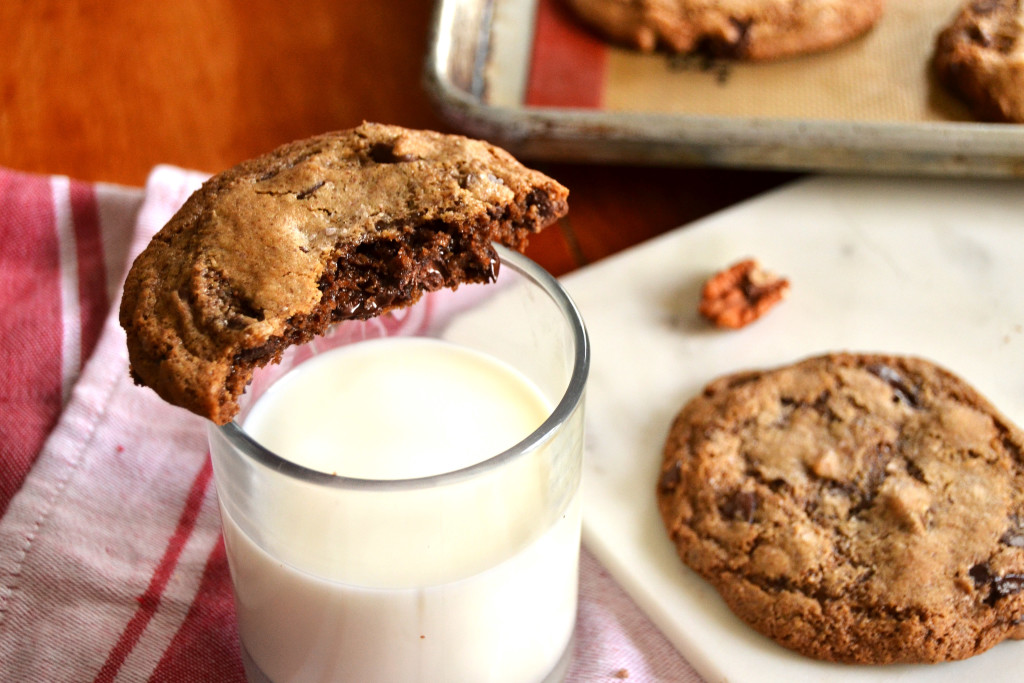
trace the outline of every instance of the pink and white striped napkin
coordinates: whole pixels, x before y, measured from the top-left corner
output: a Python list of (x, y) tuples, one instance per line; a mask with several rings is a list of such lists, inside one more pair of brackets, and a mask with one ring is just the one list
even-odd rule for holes
[[(128, 377), (125, 343), (116, 315), (120, 287), (129, 262), (205, 177), (200, 174), (168, 166), (155, 167), (144, 190), (0, 170), (0, 681), (97, 681), (244, 681), (235, 626), (235, 612), (220, 529), (203, 420), (159, 400), (151, 391), (135, 387)], [(699, 677), (584, 549), (581, 568), (581, 604), (570, 681), (700, 681)]]

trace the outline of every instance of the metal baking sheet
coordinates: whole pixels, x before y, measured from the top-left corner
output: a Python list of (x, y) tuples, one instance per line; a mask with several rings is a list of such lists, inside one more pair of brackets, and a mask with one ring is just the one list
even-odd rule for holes
[[(1024, 176), (1024, 125), (974, 122), (964, 106), (936, 83), (927, 65), (935, 35), (952, 17), (962, 0), (890, 0), (881, 22), (864, 37), (833, 50), (774, 63), (750, 64), (675, 58), (660, 54), (646, 55), (605, 44), (571, 20), (558, 0), (437, 0), (425, 73), (426, 87), (447, 122), (468, 134), (489, 139), (521, 157), (539, 160), (740, 167), (772, 169), (987, 176)], [(600, 58), (600, 100), (579, 106), (530, 96), (538, 59), (543, 67), (561, 67), (563, 82), (569, 90), (594, 76), (593, 56)]]

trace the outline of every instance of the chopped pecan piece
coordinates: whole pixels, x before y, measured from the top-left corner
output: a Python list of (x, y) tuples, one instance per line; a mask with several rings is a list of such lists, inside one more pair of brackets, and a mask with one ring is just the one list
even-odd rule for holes
[(785, 297), (789, 289), (789, 280), (763, 270), (755, 259), (746, 259), (718, 272), (705, 283), (698, 312), (719, 327), (738, 329), (758, 319)]

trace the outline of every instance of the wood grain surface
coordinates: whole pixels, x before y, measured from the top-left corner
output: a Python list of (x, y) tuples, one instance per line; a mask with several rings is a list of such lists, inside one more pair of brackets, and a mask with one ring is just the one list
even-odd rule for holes
[[(454, 132), (434, 111), (421, 83), (433, 3), (426, 0), (307, 0), (299, 4), (265, 0), (195, 0), (119, 2), (79, 0), (5, 0), (0, 3), (0, 165), (22, 171), (67, 175), (78, 179), (142, 186), (151, 167), (164, 162), (214, 173), (287, 141), (330, 130), (350, 127), (367, 120)], [(528, 254), (558, 276), (778, 185), (793, 177), (793, 173), (694, 168), (593, 166), (523, 160), (561, 180), (571, 190), (569, 216), (532, 241)]]

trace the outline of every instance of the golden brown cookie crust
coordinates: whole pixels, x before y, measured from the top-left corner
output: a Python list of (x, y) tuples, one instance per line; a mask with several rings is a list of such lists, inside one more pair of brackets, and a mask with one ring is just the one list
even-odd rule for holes
[(830, 354), (772, 370), (739, 373), (714, 380), (678, 414), (667, 439), (656, 495), (661, 515), (682, 560), (713, 585), (740, 619), (784, 646), (813, 658), (852, 663), (930, 662), (961, 659), (981, 652), (1007, 638), (1024, 638), (1024, 434), (963, 380), (925, 360), (873, 354)]
[(933, 66), (941, 81), (966, 101), (977, 118), (988, 121), (1018, 123), (1024, 122), (1024, 4), (1018, 0), (973, 0), (965, 4), (951, 24), (941, 32), (937, 38), (933, 58)]
[(883, 14), (884, 0), (565, 0), (578, 17), (610, 40), (646, 52), (661, 49), (677, 53), (705, 52), (711, 55), (757, 61), (776, 59), (828, 49), (856, 38), (870, 29)]
[(365, 319), (416, 301), (423, 292), (491, 279), (498, 264), (491, 242), (497, 241), (521, 250), (528, 236), (567, 213), (567, 190), (555, 181), (523, 166), (501, 148), (466, 137), (367, 123), (355, 129), (330, 133), (288, 144), (213, 177), (195, 192), (134, 262), (125, 284), (119, 319), (126, 332), (132, 374), (137, 382), (151, 387), (164, 399), (223, 425), (234, 417), (238, 399), (256, 367), (277, 360), (285, 347), (323, 333), (331, 322), (342, 319)]

